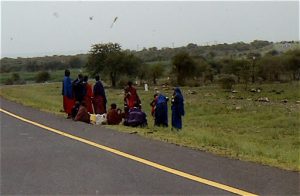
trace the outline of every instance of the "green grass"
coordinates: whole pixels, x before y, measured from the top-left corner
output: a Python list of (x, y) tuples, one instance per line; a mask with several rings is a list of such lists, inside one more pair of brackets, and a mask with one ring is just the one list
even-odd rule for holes
[[(22, 71), (20, 72), (4, 73), (0, 73), (0, 84), (4, 84), (7, 79), (11, 78), (12, 74), (15, 73), (19, 74), (21, 80), (26, 81), (26, 83), (33, 83), (35, 80), (35, 78), (38, 73), (39, 72), (32, 72)], [(54, 71), (49, 71), (50, 75), (50, 80), (47, 82), (57, 82), (62, 81), (62, 77), (64, 74), (64, 70), (58, 70)], [(72, 78), (76, 78), (77, 74), (82, 70), (78, 69), (70, 69)]]
[[(300, 147), (300, 122), (299, 118), (300, 112), (300, 105), (295, 102), (300, 100), (299, 89), (299, 83), (274, 84), (268, 84), (252, 86), (248, 88), (257, 87), (263, 88), (261, 93), (253, 93), (243, 90), (243, 86), (236, 86), (237, 93), (226, 92), (215, 85), (190, 88), (186, 87), (182, 88), (184, 93), (186, 114), (183, 119), (184, 129), (180, 132), (174, 132), (169, 128), (153, 127), (153, 119), (150, 114), (150, 103), (153, 97), (154, 92), (153, 87), (148, 93), (139, 88), (138, 92), (141, 98), (143, 110), (147, 113), (149, 126), (146, 128), (131, 128), (120, 125), (107, 127), (121, 131), (130, 132), (137, 131), (139, 135), (158, 140), (160, 140), (214, 153), (220, 155), (238, 159), (256, 162), (285, 169), (300, 171), (299, 151)], [(23, 86), (2, 86), (0, 95), (8, 99), (45, 111), (57, 114), (65, 115), (59, 111), (62, 109), (61, 83), (53, 83), (49, 84), (35, 84)], [(108, 104), (114, 102), (121, 107), (123, 106), (123, 91), (120, 89), (106, 89), (108, 100)], [(255, 101), (258, 97), (269, 97), (270, 103), (263, 103)], [(171, 98), (172, 90), (158, 89)], [(187, 94), (188, 90), (193, 90), (197, 92), (195, 95)], [(288, 103), (282, 103), (281, 99), (287, 99)], [(172, 114), (169, 110), (169, 120)], [(281, 94), (275, 93), (283, 90)], [(236, 98), (229, 98), (233, 95)]]

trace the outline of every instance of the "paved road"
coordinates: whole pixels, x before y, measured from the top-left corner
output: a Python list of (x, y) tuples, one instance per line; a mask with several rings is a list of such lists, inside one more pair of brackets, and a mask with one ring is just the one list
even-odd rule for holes
[[(112, 194), (159, 195), (164, 194), (173, 195), (177, 194), (192, 195), (229, 195), (233, 193), (172, 174), (129, 159), (60, 135), (53, 133), (41, 128), (27, 123), (1, 112), (1, 195), (22, 194), (36, 195), (45, 194), (74, 194), (95, 195)], [(10, 102), (0, 98), (1, 108), (20, 116), (42, 124), (65, 132), (130, 154), (145, 159), (203, 178), (249, 192), (261, 195), (299, 195), (299, 173), (282, 170), (262, 165), (219, 157), (211, 154), (157, 141), (149, 140), (133, 134), (122, 133), (106, 128), (68, 120), (61, 117), (39, 111)]]

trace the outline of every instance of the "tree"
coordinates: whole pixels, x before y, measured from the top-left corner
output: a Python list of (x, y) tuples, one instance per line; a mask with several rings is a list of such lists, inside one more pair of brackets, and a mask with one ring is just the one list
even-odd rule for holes
[(141, 80), (147, 80), (150, 76), (149, 77), (150, 69), (150, 68), (148, 64), (142, 64), (138, 70), (138, 78)]
[(284, 56), (286, 66), (287, 64), (287, 69), (292, 73), (293, 79), (294, 80), (300, 80), (300, 50), (298, 49), (294, 50), (288, 51)]
[(227, 74), (235, 74), (233, 75), (237, 76), (237, 77), (238, 82), (237, 80), (238, 83), (240, 79), (240, 75), (239, 74), (242, 68), (242, 62), (240, 60), (228, 59), (223, 59), (222, 62), (222, 73)]
[(82, 64), (82, 62), (80, 58), (75, 56), (73, 57), (71, 57), (68, 63), (69, 67), (72, 68), (80, 68)]
[(111, 54), (106, 58), (105, 62), (104, 62), (106, 66), (104, 68), (103, 73), (108, 74), (109, 74), (112, 86), (115, 87), (119, 75), (121, 75), (134, 76), (138, 74), (138, 68), (141, 63), (140, 59), (131, 54), (128, 54), (124, 52), (120, 52), (120, 53)]
[(106, 66), (106, 59), (107, 59), (109, 55), (116, 55), (120, 53), (121, 53), (121, 47), (119, 44), (115, 43), (108, 43), (106, 44), (98, 44), (92, 45), (92, 47), (88, 55), (88, 61), (85, 67), (88, 73), (92, 76), (94, 76), (102, 72)]
[(38, 83), (44, 82), (49, 80), (50, 78), (50, 74), (46, 71), (43, 71), (39, 72), (36, 76), (35, 81)]
[(243, 81), (245, 85), (245, 90), (247, 90), (250, 76), (251, 76), (251, 69), (250, 62), (246, 60), (239, 60), (239, 62), (241, 66), (240, 72), (239, 75)]
[(258, 49), (269, 45), (273, 43), (271, 42), (260, 40), (255, 40), (249, 44), (256, 49)]
[(283, 65), (282, 60), (280, 56), (273, 56), (267, 55), (265, 56), (259, 60), (258, 65), (259, 63), (259, 74), (263, 79), (267, 80), (276, 81), (280, 80), (280, 76), (284, 71), (285, 70)]
[(190, 43), (185, 47), (188, 49), (194, 49), (198, 47), (197, 44), (191, 43)]
[(164, 67), (160, 64), (156, 64), (152, 65), (152, 66), (149, 71), (150, 71), (149, 74), (151, 77), (154, 85), (155, 84), (156, 86), (157, 82), (157, 79), (162, 76), (164, 71)]
[(34, 72), (38, 70), (38, 66), (37, 61), (33, 60), (29, 60), (25, 66), (25, 69), (30, 72)]
[(194, 60), (190, 57), (188, 53), (184, 52), (180, 52), (182, 53), (179, 53), (172, 58), (172, 62), (173, 66), (172, 71), (176, 76), (177, 80), (177, 83), (180, 85), (184, 85), (184, 83), (185, 81), (188, 76), (192, 76), (194, 71), (195, 71), (195, 66), (196, 64)]
[(266, 55), (276, 56), (280, 54), (277, 50), (274, 49), (266, 53)]
[(252, 74), (251, 79), (252, 77), (252, 83), (255, 83), (255, 81), (256, 75), (255, 77), (257, 70), (256, 72), (257, 62), (256, 64), (257, 60), (259, 60), (261, 58), (261, 54), (259, 53), (255, 53), (251, 52), (247, 54), (248, 61), (249, 60), (253, 61), (252, 62)]

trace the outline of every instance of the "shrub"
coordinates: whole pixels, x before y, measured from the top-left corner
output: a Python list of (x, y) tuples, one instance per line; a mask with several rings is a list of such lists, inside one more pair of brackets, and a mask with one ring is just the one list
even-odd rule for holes
[(13, 73), (10, 78), (6, 79), (4, 82), (5, 85), (22, 84), (25, 84), (25, 81), (21, 79), (19, 74), (17, 73)]
[(219, 78), (218, 82), (220, 83), (221, 87), (221, 88), (229, 90), (232, 89), (233, 86), (236, 82), (236, 76), (232, 75), (224, 74), (225, 75), (221, 75)]
[(13, 85), (13, 80), (10, 78), (9, 78), (5, 80), (4, 83), (6, 85)]
[(39, 72), (36, 76), (35, 81), (38, 83), (44, 82), (50, 79), (50, 74), (46, 71), (41, 71), (43, 72)]
[(13, 73), (11, 77), (11, 80), (14, 82), (16, 82), (20, 80), (20, 75), (17, 73)]

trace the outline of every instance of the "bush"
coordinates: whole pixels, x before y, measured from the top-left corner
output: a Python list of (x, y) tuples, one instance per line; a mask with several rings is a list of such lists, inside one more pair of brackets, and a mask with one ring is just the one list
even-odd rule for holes
[(48, 72), (44, 71), (40, 72), (36, 75), (35, 82), (39, 83), (47, 81), (50, 79), (50, 74)]
[(14, 82), (13, 81), (11, 78), (9, 78), (5, 80), (4, 83), (6, 85), (13, 85)]
[(15, 82), (19, 81), (20, 79), (20, 75), (17, 73), (13, 73), (11, 77), (12, 81)]
[(220, 83), (221, 87), (221, 88), (229, 90), (232, 89), (233, 86), (236, 82), (236, 77), (237, 76), (233, 75), (223, 74), (225, 75), (221, 75), (219, 78), (218, 82)]
[(21, 76), (17, 73), (13, 73), (10, 78), (6, 79), (4, 82), (5, 85), (22, 84), (25, 84), (26, 82), (19, 77)]

